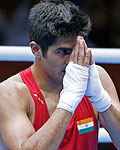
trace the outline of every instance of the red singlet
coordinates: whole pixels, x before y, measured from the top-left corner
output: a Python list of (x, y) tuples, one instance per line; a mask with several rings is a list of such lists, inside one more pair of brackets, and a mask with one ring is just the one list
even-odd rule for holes
[[(98, 132), (97, 121), (92, 105), (86, 96), (85, 95), (81, 102), (78, 106), (67, 128), (66, 132), (62, 141), (58, 149), (59, 150), (97, 150), (98, 142)], [(31, 71), (31, 67), (19, 73), (22, 79), (26, 85), (27, 85), (32, 96), (35, 104), (35, 119), (33, 125), (36, 131), (42, 127), (44, 123), (48, 120), (50, 116), (49, 115), (46, 103), (44, 98), (39, 88), (36, 83)]]

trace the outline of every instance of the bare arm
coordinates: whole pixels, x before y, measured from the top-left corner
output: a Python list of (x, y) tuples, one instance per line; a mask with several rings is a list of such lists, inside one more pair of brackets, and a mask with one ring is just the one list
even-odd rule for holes
[(68, 124), (72, 115), (67, 111), (63, 109), (56, 109), (53, 113), (49, 120), (48, 120), (40, 130), (33, 135), (23, 144), (22, 149), (24, 150), (24, 149), (26, 150), (27, 148), (31, 150), (31, 149), (40, 150), (38, 149), (45, 150), (52, 150), (57, 149), (63, 137)]
[[(75, 99), (73, 94), (73, 100), (72, 98), (69, 102), (69, 98), (64, 98), (62, 102), (62, 106), (60, 105), (59, 104), (59, 108), (56, 108), (49, 120), (36, 132), (35, 131), (27, 115), (27, 108), (29, 104), (23, 104), (31, 97), (27, 96), (29, 97), (26, 96), (30, 94), (23, 94), (25, 93), (29, 93), (24, 89), (22, 89), (11, 86), (10, 86), (8, 82), (7, 85), (2, 88), (1, 86), (0, 93), (1, 97), (0, 98), (0, 129), (1, 134), (3, 139), (5, 143), (9, 148), (11, 150), (52, 150), (57, 149), (63, 137), (68, 124), (72, 116), (71, 112), (68, 111), (71, 109), (66, 109), (66, 105), (68, 108), (72, 100), (74, 105), (72, 107), (72, 113), (80, 102), (80, 98)], [(86, 51), (86, 49), (84, 46), (84, 41), (82, 38), (80, 43), (79, 39), (75, 46), (75, 47), (72, 53), (71, 59), (75, 65), (73, 65), (74, 70), (80, 68), (78, 69), (83, 68), (88, 70), (89, 63), (90, 57), (90, 51)], [(78, 87), (82, 88), (82, 86), (79, 86), (81, 83), (81, 79), (78, 78), (78, 83)], [(63, 108), (63, 105), (65, 99), (65, 108)], [(83, 76), (83, 78), (86, 84), (86, 78), (85, 80)], [(79, 65), (83, 66), (85, 67), (80, 67)], [(79, 76), (81, 74), (77, 74), (79, 78)], [(83, 93), (84, 94), (85, 90), (84, 88)], [(83, 80), (82, 81), (82, 85), (83, 85)]]
[(111, 137), (113, 142), (117, 149), (120, 149), (120, 104), (117, 94), (115, 87), (110, 77), (104, 69), (100, 67), (98, 67), (98, 68), (100, 75), (101, 81), (104, 88), (109, 94), (112, 100), (112, 104), (110, 108), (105, 111), (101, 113), (99, 113), (100, 121), (103, 127), (105, 127), (105, 128), (109, 133)]
[[(25, 91), (25, 90), (18, 92), (18, 90), (15, 90), (13, 86), (11, 87), (10, 85), (11, 89), (5, 89), (11, 91), (6, 93), (3, 87), (1, 89), (0, 87), (1, 93), (0, 91), (1, 96), (0, 101), (0, 128), (0, 132), (2, 136), (3, 140), (10, 150), (37, 150), (41, 149), (42, 150), (48, 150), (46, 149), (52, 150), (57, 149), (61, 141), (66, 129), (72, 115), (72, 114), (67, 111), (63, 109), (56, 109), (48, 121), (36, 132), (35, 131), (33, 126), (28, 118), (26, 111), (26, 109), (23, 101), (27, 100), (27, 97), (21, 99), (20, 97), (22, 97)], [(14, 92), (16, 94), (13, 94), (13, 90)], [(4, 96), (3, 92), (4, 93), (6, 94)]]

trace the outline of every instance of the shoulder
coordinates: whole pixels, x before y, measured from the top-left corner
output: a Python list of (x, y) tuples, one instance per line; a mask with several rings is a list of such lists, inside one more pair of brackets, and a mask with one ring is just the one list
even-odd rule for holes
[(5, 108), (9, 107), (8, 110), (11, 106), (11, 108), (16, 107), (14, 108), (24, 109), (26, 111), (29, 104), (29, 99), (30, 95), (29, 91), (27, 87), (22, 81), (22, 80), (19, 75), (19, 74), (16, 75), (11, 77), (1, 83), (0, 84), (0, 104), (2, 108), (7, 107)]
[(99, 74), (102, 84), (102, 85), (104, 88), (109, 94), (112, 100), (112, 104), (113, 102), (116, 106), (119, 102), (119, 101), (116, 89), (114, 84), (110, 76), (104, 68), (100, 66), (96, 65), (96, 66), (98, 70)]
[(16, 95), (23, 92), (25, 92), (29, 89), (27, 87), (22, 80), (19, 74), (17, 74), (0, 83), (0, 90), (1, 88), (0, 92), (3, 92), (1, 93), (0, 94), (4, 94), (8, 96), (9, 95)]
[(98, 71), (100, 76), (100, 79), (103, 80), (106, 78), (109, 79), (107, 78), (111, 78), (110, 77), (106, 70), (102, 67), (98, 65), (96, 65)]

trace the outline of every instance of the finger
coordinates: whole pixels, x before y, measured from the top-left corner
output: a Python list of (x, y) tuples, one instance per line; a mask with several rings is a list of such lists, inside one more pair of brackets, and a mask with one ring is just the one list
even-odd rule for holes
[(84, 59), (83, 66), (88, 67), (90, 65), (91, 53), (91, 49), (89, 48), (90, 49), (86, 49), (85, 58)]
[(91, 50), (90, 56), (91, 54), (90, 59), (90, 65), (91, 65), (95, 63), (93, 57), (92, 52)]
[(84, 47), (86, 51), (88, 48), (86, 43), (84, 39)]
[(86, 43), (84, 39), (82, 39), (84, 51), (84, 56), (86, 52), (86, 51), (88, 48)]
[(70, 57), (69, 61), (73, 61), (74, 55), (74, 47), (73, 50), (70, 56)]
[(76, 62), (80, 65), (84, 65), (83, 64), (85, 53), (84, 44), (84, 40), (82, 38), (79, 43), (79, 46), (78, 51), (79, 49), (78, 53), (78, 57), (77, 61), (79, 62)]
[(77, 64), (78, 51), (79, 47), (79, 37), (78, 35), (76, 43), (73, 49), (74, 53), (73, 60), (73, 62)]

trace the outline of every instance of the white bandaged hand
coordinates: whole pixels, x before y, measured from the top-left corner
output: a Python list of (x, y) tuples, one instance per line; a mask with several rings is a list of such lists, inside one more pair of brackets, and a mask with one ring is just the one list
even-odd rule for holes
[(89, 67), (87, 67), (81, 66), (72, 62), (69, 62), (69, 63), (66, 68), (66, 72), (64, 77), (63, 80), (63, 90), (61, 91), (59, 103), (58, 102), (57, 108), (61, 108), (66, 110), (72, 113), (73, 114), (76, 108), (81, 101), (85, 93), (87, 86), (88, 79)]
[(95, 108), (100, 112), (102, 112), (106, 110), (110, 107), (112, 102), (110, 97), (107, 91), (105, 90), (104, 89), (100, 80), (99, 75), (99, 74), (95, 65), (94, 63), (93, 65), (89, 66), (89, 73), (88, 84), (87, 89), (85, 95), (87, 95), (89, 99)]

